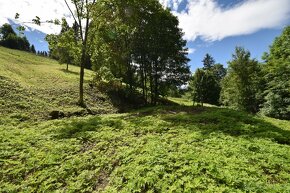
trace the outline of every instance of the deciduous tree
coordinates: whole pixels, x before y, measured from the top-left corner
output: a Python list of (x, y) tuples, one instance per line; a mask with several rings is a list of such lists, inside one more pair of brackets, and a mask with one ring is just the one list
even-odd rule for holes
[(285, 119), (290, 119), (290, 58), (290, 25), (284, 29), (282, 34), (278, 37), (275, 40), (270, 48), (270, 52), (265, 54), (264, 57), (266, 63), (263, 67), (264, 73), (266, 74), (265, 78), (267, 83), (266, 88), (264, 93), (265, 101), (261, 110), (263, 114), (273, 117)]
[(222, 87), (221, 100), (224, 105), (230, 106), (238, 109), (243, 110), (254, 113), (258, 112), (261, 101), (261, 95), (263, 88), (262, 80), (261, 67), (256, 59), (251, 59), (250, 52), (241, 47), (237, 47), (234, 54), (232, 56), (232, 60), (228, 62), (229, 66), (228, 67), (228, 74), (222, 82)]

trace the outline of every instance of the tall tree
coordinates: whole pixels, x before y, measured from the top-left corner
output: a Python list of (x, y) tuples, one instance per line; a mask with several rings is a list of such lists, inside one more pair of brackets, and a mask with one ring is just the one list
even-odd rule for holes
[(13, 49), (16, 49), (26, 51), (30, 51), (30, 44), (26, 37), (24, 35), (18, 36), (14, 31), (11, 25), (9, 24), (4, 24), (0, 29), (0, 45)]
[(232, 106), (233, 107), (242, 110), (255, 113), (259, 110), (259, 106), (261, 102), (261, 95), (263, 87), (262, 81), (261, 76), (262, 78), (261, 71), (261, 67), (255, 59), (251, 59), (250, 52), (241, 47), (237, 47), (234, 54), (232, 56), (232, 60), (228, 62), (229, 65), (228, 70), (228, 74), (222, 82), (222, 87), (221, 100), (224, 105)]
[(0, 26), (0, 31), (2, 41), (3, 40), (7, 39), (8, 35), (9, 35), (11, 34), (16, 36), (16, 34), (13, 29), (11, 25), (6, 23), (7, 24), (3, 24), (1, 28)]
[(50, 56), (51, 57), (58, 60), (61, 64), (66, 64), (66, 70), (68, 70), (68, 65), (70, 64), (79, 65), (80, 61), (80, 55), (81, 45), (79, 41), (79, 38), (75, 39), (75, 30), (74, 28), (69, 26), (65, 18), (62, 19), (61, 27), (61, 31), (59, 35), (52, 34), (46, 35), (46, 39), (49, 44)]
[(103, 38), (111, 51), (111, 55), (113, 60), (111, 68), (113, 73), (130, 87), (130, 90), (137, 86), (141, 87), (144, 98), (149, 99), (153, 105), (157, 103), (159, 95), (164, 95), (172, 85), (179, 86), (186, 83), (190, 76), (189, 68), (187, 64), (188, 60), (185, 46), (186, 42), (182, 38), (182, 33), (178, 26), (178, 19), (172, 15), (169, 10), (165, 10), (157, 0), (148, 0), (144, 1), (132, 0), (122, 0), (113, 2), (111, 15), (106, 16), (108, 22), (103, 25), (100, 30), (105, 32)]
[(215, 61), (213, 57), (209, 54), (207, 53), (202, 61), (204, 66), (203, 69), (211, 69), (215, 63)]
[(36, 54), (35, 46), (32, 44), (30, 48), (30, 52), (31, 52), (35, 54)]
[(205, 70), (201, 69), (198, 68), (195, 72), (195, 73), (192, 78), (192, 80), (190, 83), (190, 88), (191, 86), (193, 93), (192, 92), (193, 99), (194, 104), (196, 102), (201, 104), (202, 107), (205, 101), (206, 89), (207, 75)]
[[(221, 89), (221, 81), (224, 77), (226, 73), (226, 69), (220, 64), (216, 64), (214, 63), (215, 61), (213, 57), (208, 54), (207, 53), (202, 61), (204, 66), (202, 69), (198, 69), (194, 75), (193, 74), (193, 79), (191, 85), (193, 92), (193, 100), (196, 102), (203, 103), (207, 103), (211, 104), (218, 105), (221, 103), (219, 101)], [(201, 87), (200, 85), (202, 85), (202, 89)]]
[(265, 74), (266, 74), (265, 78), (267, 83), (266, 88), (264, 93), (265, 95), (265, 101), (261, 110), (263, 114), (273, 117), (278, 118), (286, 119), (290, 120), (290, 78), (289, 80), (290, 74), (290, 25), (284, 29), (282, 34), (274, 40), (273, 44), (270, 48), (269, 54), (266, 53), (264, 59), (266, 60), (266, 64), (262, 66)]
[(97, 0), (73, 0), (70, 2), (74, 5), (75, 11), (75, 13), (69, 5), (67, 1), (68, 0), (64, 0), (73, 18), (79, 29), (80, 39), (81, 43), (81, 47), (80, 68), (80, 72), (79, 93), (79, 99), (78, 104), (83, 107), (87, 107), (86, 106), (84, 99), (84, 69), (88, 60), (88, 47), (89, 41), (88, 39), (92, 24), (92, 13)]

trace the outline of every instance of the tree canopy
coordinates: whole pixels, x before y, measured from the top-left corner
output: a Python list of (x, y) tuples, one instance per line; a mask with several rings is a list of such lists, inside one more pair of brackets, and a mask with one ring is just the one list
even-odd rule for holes
[(266, 115), (278, 118), (290, 119), (290, 78), (289, 80), (290, 74), (290, 25), (284, 29), (282, 34), (274, 40), (273, 44), (270, 47), (270, 52), (267, 54), (265, 56), (266, 63), (264, 64), (263, 69), (265, 76), (265, 81), (267, 82), (265, 91), (264, 92), (264, 99), (265, 101), (263, 105), (262, 112)]
[(20, 36), (17, 35), (14, 31), (11, 25), (6, 23), (7, 24), (3, 24), (1, 28), (0, 26), (0, 45), (8, 48), (21, 50), (26, 51), (31, 51), (29, 42), (25, 36), (20, 34)]
[(262, 86), (263, 86), (261, 78), (262, 77), (261, 68), (260, 64), (255, 59), (251, 59), (251, 55), (250, 52), (241, 47), (236, 47), (235, 53), (232, 56), (232, 60), (228, 62), (229, 66), (228, 67), (228, 73), (222, 82), (222, 89), (221, 100), (224, 105), (230, 106), (239, 109), (254, 113), (258, 112), (261, 99)]

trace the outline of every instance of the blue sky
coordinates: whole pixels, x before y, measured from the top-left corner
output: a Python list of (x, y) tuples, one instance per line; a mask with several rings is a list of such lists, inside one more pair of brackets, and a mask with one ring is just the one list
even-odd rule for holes
[(236, 46), (241, 46), (250, 51), (252, 57), (260, 61), (261, 57), (264, 52), (268, 52), (269, 48), (269, 45), (271, 45), (275, 37), (279, 36), (283, 29), (264, 29), (249, 35), (243, 35), (225, 38), (219, 41), (209, 42), (204, 41), (199, 38), (192, 42), (188, 42), (188, 46), (196, 49), (193, 54), (189, 54), (190, 61), (191, 71), (195, 71), (196, 68), (202, 67), (202, 61), (206, 53), (208, 53), (215, 58), (216, 63), (220, 63), (227, 67), (227, 61), (231, 60), (232, 55), (234, 52)]
[[(227, 65), (236, 46), (242, 46), (250, 51), (253, 57), (260, 60), (263, 52), (268, 51), (269, 46), (273, 42), (274, 38), (281, 34), (282, 30), (285, 26), (290, 25), (290, 0), (158, 0), (162, 5), (171, 9), (173, 14), (177, 16), (180, 22), (180, 27), (184, 33), (184, 37), (188, 43), (191, 70), (193, 71), (202, 66), (202, 59), (207, 52), (212, 55), (217, 63)], [(52, 19), (66, 17), (70, 24), (73, 20), (63, 0), (4, 0), (0, 0), (0, 24), (18, 22), (29, 21), (37, 15), (43, 20), (50, 20)], [(44, 40), (45, 34), (59, 33), (61, 27), (50, 24), (39, 26), (28, 24), (26, 35), (31, 43), (34, 44), (37, 50), (47, 50), (47, 44)], [(20, 13), (20, 21), (13, 21), (16, 12)]]
[[(163, 3), (169, 5), (175, 14), (179, 17), (181, 24), (185, 31), (189, 49), (191, 50), (189, 54), (191, 70), (195, 72), (196, 68), (202, 67), (202, 61), (206, 53), (208, 53), (213, 56), (216, 62), (227, 66), (227, 63), (231, 58), (236, 46), (241, 46), (250, 51), (253, 58), (260, 60), (263, 53), (269, 50), (269, 47), (277, 36), (279, 36), (286, 25), (290, 25), (290, 19), (289, 15), (290, 1), (272, 0), (257, 1), (251, 0), (178, 0), (164, 0)], [(276, 6), (278, 13), (273, 13)], [(286, 6), (283, 11), (283, 5)], [(202, 28), (202, 30), (197, 29)]]

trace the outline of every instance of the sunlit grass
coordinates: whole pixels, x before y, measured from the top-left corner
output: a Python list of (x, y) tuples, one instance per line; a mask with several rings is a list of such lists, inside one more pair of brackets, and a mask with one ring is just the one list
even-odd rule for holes
[[(202, 104), (193, 103), (193, 101), (189, 99), (185, 98), (178, 98), (172, 97), (168, 97), (168, 101), (169, 100), (180, 105), (189, 106), (197, 105), (201, 105)], [(204, 103), (203, 106), (208, 107), (216, 107), (215, 105), (211, 105), (211, 104)]]
[[(69, 66), (69, 71), (66, 71), (66, 65), (60, 65), (57, 61), (25, 52), (0, 47), (0, 108), (0, 114), (6, 115), (0, 117), (0, 122), (13, 122), (13, 120), (17, 122), (21, 121), (30, 120), (49, 119), (49, 113), (53, 111), (61, 111), (67, 115), (83, 113), (83, 109), (77, 105), (79, 89), (79, 66)], [(89, 88), (88, 83), (92, 79), (94, 72), (87, 70), (85, 72), (85, 99), (89, 107), (95, 111), (108, 112), (112, 112), (116, 111), (110, 102), (107, 96), (97, 90), (93, 90)], [(102, 103), (96, 103), (100, 98), (102, 99)]]
[(290, 178), (290, 131), (282, 126), (290, 122), (276, 120), (268, 120), (232, 110), (219, 108), (199, 108), (174, 106), (168, 107), (159, 106), (155, 108), (148, 108), (130, 113), (95, 116), (89, 116), (82, 118), (74, 118), (30, 124), (24, 123), (16, 127), (6, 126), (0, 126), (0, 165), (0, 189), (5, 192), (52, 192), (56, 191), (63, 192), (198, 192), (288, 192), (290, 188), (289, 182)]
[[(264, 117), (251, 115), (243, 112), (206, 105), (204, 107), (192, 106), (192, 101), (186, 99), (168, 98), (178, 105), (141, 108), (127, 113), (65, 118), (58, 120), (47, 120), (48, 113), (52, 110), (59, 110), (66, 113), (79, 113), (83, 110), (76, 105), (78, 82), (78, 67), (70, 66), (68, 72), (64, 71), (65, 67), (53, 60), (18, 51), (0, 48), (0, 192), (125, 192), (265, 192), (290, 192), (290, 122)], [(103, 98), (99, 101), (91, 101), (97, 110), (102, 112), (115, 112), (111, 104), (106, 104), (107, 99)], [(93, 72), (87, 71), (86, 81), (89, 81)], [(91, 93), (86, 93), (89, 102)]]

